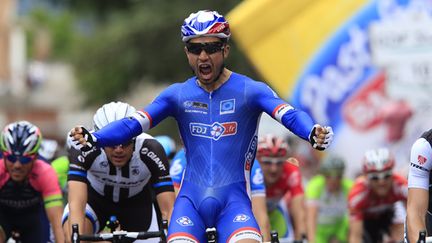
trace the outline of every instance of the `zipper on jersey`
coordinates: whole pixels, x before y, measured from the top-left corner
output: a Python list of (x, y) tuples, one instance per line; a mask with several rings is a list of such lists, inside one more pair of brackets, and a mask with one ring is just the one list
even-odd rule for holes
[[(117, 184), (117, 186), (112, 186), (114, 187), (113, 190), (113, 198), (115, 202), (118, 202), (120, 199), (120, 188)], [(116, 180), (117, 182), (121, 181), (122, 173), (122, 169), (118, 167), (114, 167), (116, 168)]]
[[(212, 137), (210, 140), (210, 167), (209, 165), (210, 171), (210, 175), (213, 175), (213, 143), (214, 141)], [(213, 124), (213, 118), (212, 101), (213, 103), (212, 99), (213, 91), (212, 91), (210, 92), (209, 93), (209, 112), (210, 118), (209, 116), (210, 122), (210, 124)], [(212, 185), (214, 184), (213, 179), (214, 179), (213, 176), (210, 176), (210, 185)]]

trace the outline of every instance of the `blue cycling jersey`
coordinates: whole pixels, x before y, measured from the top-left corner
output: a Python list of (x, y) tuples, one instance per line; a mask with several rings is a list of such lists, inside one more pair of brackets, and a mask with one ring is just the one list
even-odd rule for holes
[(256, 154), (258, 123), (262, 112), (266, 112), (299, 137), (308, 140), (314, 124), (309, 115), (302, 111), (295, 109), (277, 96), (273, 90), (265, 84), (233, 72), (227, 81), (214, 91), (208, 92), (200, 87), (196, 77), (191, 78), (182, 83), (173, 84), (162, 92), (154, 101), (143, 110), (136, 113), (131, 117), (113, 122), (94, 133), (97, 146), (111, 146), (123, 143), (156, 125), (168, 116), (175, 117), (186, 151), (187, 163), (180, 191), (175, 203), (168, 231), (168, 242), (177, 239), (193, 242), (205, 242), (205, 227), (217, 227), (219, 242), (236, 241), (243, 238), (246, 231), (256, 239), (260, 239), (259, 228), (251, 209), (249, 184), (251, 169)]
[[(174, 156), (170, 165), (170, 172), (171, 178), (175, 186), (175, 187), (179, 188), (182, 180), (184, 171), (186, 167), (186, 158), (185, 151), (182, 147)], [(255, 158), (251, 171), (250, 185), (251, 191), (251, 195), (254, 196), (258, 195), (261, 196), (265, 196), (265, 187), (263, 174), (259, 163)]]
[(233, 72), (230, 77), (221, 87), (209, 93), (200, 87), (195, 76), (182, 83), (173, 84), (164, 91), (147, 107), (133, 116), (134, 119), (127, 118), (114, 122), (94, 133), (99, 146), (112, 146), (124, 142), (157, 124), (168, 116), (172, 116), (176, 119), (187, 153), (189, 163), (184, 179), (205, 187), (218, 187), (233, 183), (245, 181), (245, 171), (250, 171), (250, 164), (254, 160), (257, 144), (257, 134), (259, 118), (263, 111), (275, 118), (296, 135), (307, 140), (314, 124), (309, 115), (302, 111), (295, 109), (277, 96), (275, 92), (264, 83), (255, 81), (245, 76)]

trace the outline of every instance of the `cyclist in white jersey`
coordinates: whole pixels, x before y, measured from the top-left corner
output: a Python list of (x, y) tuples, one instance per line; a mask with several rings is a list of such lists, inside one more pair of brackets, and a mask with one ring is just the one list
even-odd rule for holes
[[(160, 217), (169, 220), (175, 198), (173, 186), (169, 172), (169, 165), (163, 148), (157, 140), (147, 134), (143, 133), (130, 141), (113, 147), (95, 148), (89, 151), (85, 152), (71, 148), (69, 152), (70, 168), (68, 175), (69, 197), (69, 203), (65, 209), (63, 219), (64, 230), (70, 240), (71, 225), (77, 223), (84, 234), (101, 232), (110, 216), (117, 216), (122, 230), (131, 231), (158, 231), (160, 226)], [(135, 108), (125, 103), (119, 102), (112, 102), (101, 107), (94, 116), (95, 131), (111, 122), (125, 117), (135, 112)], [(141, 242), (159, 242), (159, 238), (140, 241)], [(157, 200), (157, 205), (153, 202)]]
[(408, 176), (408, 189), (407, 212), (407, 216), (406, 225), (408, 242), (416, 242), (419, 235), (419, 231), (427, 229), (428, 235), (431, 235), (432, 230), (431, 205), (430, 197), (431, 189), (430, 191), (431, 179), (430, 172), (432, 168), (432, 129), (422, 134), (422, 136), (414, 142), (411, 149), (410, 162), (410, 168)]

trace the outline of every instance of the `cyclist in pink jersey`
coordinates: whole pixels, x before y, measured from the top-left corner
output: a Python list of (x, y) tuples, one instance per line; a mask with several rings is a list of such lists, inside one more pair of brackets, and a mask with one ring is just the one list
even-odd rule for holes
[(294, 158), (289, 158), (290, 152), (289, 146), (285, 140), (272, 134), (268, 134), (265, 136), (260, 136), (258, 145), (257, 158), (261, 165), (264, 176), (264, 180), (266, 188), (267, 206), (272, 230), (276, 230), (281, 238), (286, 238), (300, 242), (306, 238), (306, 223), (304, 197), (304, 192), (302, 182), (302, 177), (298, 165), (298, 161)]
[(40, 222), (41, 215), (46, 212), (50, 223), (53, 230), (56, 242), (64, 242), (63, 232), (61, 226), (61, 217), (63, 209), (61, 190), (55, 172), (51, 166), (45, 162), (37, 158), (38, 151), (42, 138), (39, 128), (25, 120), (8, 124), (1, 133), (0, 146), (3, 158), (0, 162), (0, 242), (3, 242), (11, 236), (12, 231), (16, 231), (20, 233), (22, 242), (47, 242), (43, 232), (43, 228)]
[(368, 239), (368, 242), (383, 242), (384, 235), (396, 242), (402, 242), (404, 229), (403, 225), (406, 214), (407, 188), (407, 180), (403, 177), (392, 172), (395, 162), (393, 156), (387, 148), (366, 151), (363, 161), (363, 175), (356, 179), (355, 183), (349, 194), (348, 202), (350, 218), (350, 229), (349, 242), (353, 243)]

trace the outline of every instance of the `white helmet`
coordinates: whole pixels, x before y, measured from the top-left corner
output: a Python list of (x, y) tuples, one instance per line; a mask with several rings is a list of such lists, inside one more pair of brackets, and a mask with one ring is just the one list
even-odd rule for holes
[(126, 103), (120, 102), (111, 102), (104, 105), (97, 110), (93, 118), (95, 132), (112, 122), (127, 117), (131, 116), (136, 110), (134, 107)]
[(395, 163), (395, 159), (392, 153), (386, 148), (378, 148), (380, 149), (375, 149), (366, 151), (364, 155), (363, 162), (363, 172), (365, 173), (376, 172), (380, 172), (388, 170), (390, 170), (394, 167)]

